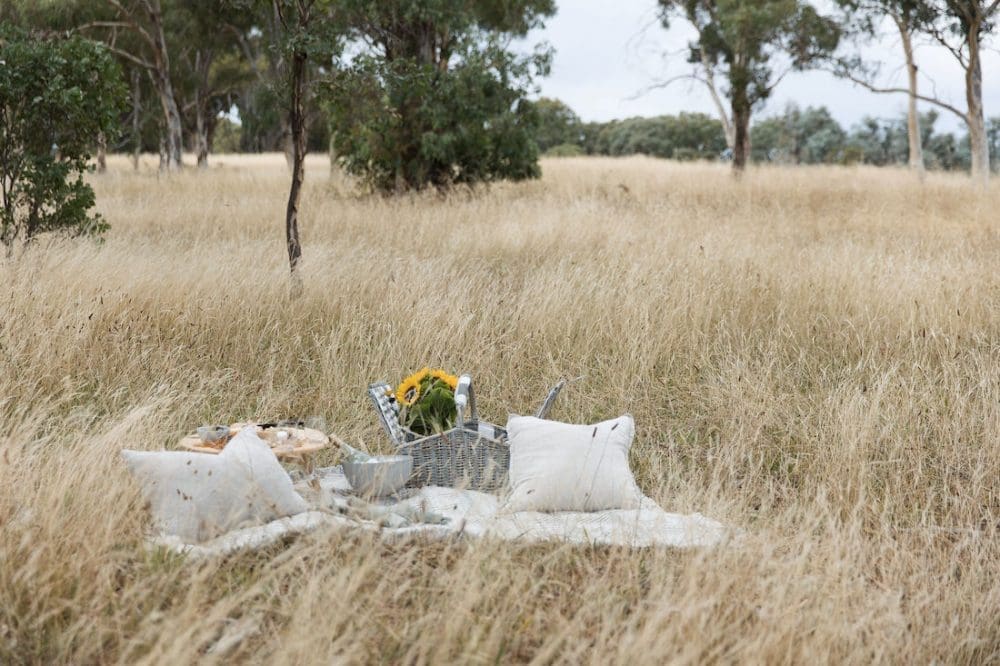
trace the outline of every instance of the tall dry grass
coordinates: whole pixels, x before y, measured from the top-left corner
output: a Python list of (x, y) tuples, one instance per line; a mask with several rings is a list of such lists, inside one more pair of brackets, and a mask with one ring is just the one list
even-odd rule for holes
[[(867, 169), (761, 169), (735, 182), (724, 168), (647, 160), (571, 159), (545, 162), (542, 181), (466, 192), (387, 199), (358, 196), (318, 158), (310, 164), (303, 206), (304, 294), (290, 301), (282, 223), (288, 176), (280, 157), (219, 157), (211, 170), (161, 179), (151, 169), (133, 175), (123, 159), (95, 181), (100, 210), (113, 225), (105, 243), (46, 243), (0, 266), (0, 480), (0, 663), (184, 662), (232, 658), (259, 663), (399, 662), (987, 662), (1000, 660), (1000, 220), (1000, 188), (979, 193), (960, 177), (933, 175), (922, 187), (904, 172)], [(644, 551), (484, 542), (388, 545), (354, 534), (318, 533), (263, 553), (195, 563), (143, 549), (147, 516), (117, 456), (121, 447), (159, 449), (199, 423), (276, 416), (322, 416), (342, 437), (384, 448), (363, 392), (369, 381), (400, 375), (428, 363), (474, 373), (483, 415), (503, 423), (508, 411), (531, 410), (557, 378), (586, 376), (564, 392), (552, 417), (588, 422), (631, 411), (638, 425), (633, 461), (641, 487), (671, 512), (699, 511), (746, 530), (739, 546), (697, 551)]]

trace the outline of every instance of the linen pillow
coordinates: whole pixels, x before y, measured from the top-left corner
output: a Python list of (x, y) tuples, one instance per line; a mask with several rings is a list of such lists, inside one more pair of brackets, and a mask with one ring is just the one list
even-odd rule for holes
[(574, 425), (531, 417), (511, 416), (507, 424), (510, 447), (510, 493), (505, 508), (509, 511), (596, 511), (610, 509), (638, 509), (642, 497), (629, 467), (628, 454), (634, 435), (634, 421), (629, 414), (618, 418), (590, 425)]
[(130, 472), (140, 484), (143, 496), (150, 503), (154, 525), (161, 533), (176, 536), (187, 542), (204, 541), (239, 527), (262, 523), (308, 510), (308, 505), (295, 491), (291, 480), (266, 442), (259, 438), (252, 427), (247, 427), (235, 436), (218, 455), (193, 452), (170, 451), (150, 452), (123, 450), (122, 454)]

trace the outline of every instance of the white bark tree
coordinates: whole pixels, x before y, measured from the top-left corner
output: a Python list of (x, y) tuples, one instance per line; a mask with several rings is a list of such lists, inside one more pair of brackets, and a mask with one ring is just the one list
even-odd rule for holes
[(965, 121), (968, 127), (970, 141), (972, 177), (984, 185), (988, 184), (990, 169), (989, 149), (982, 95), (982, 65), (983, 37), (992, 30), (1000, 10), (1000, 0), (937, 0), (934, 4), (938, 15), (937, 20), (929, 26), (929, 33), (952, 54), (964, 71), (966, 102)]
[[(183, 153), (182, 120), (171, 77), (169, 52), (163, 24), (163, 13), (160, 0), (104, 0), (113, 15), (113, 20), (103, 20), (91, 21), (82, 25), (78, 29), (85, 32), (100, 31), (111, 50), (125, 60), (147, 71), (155, 89), (162, 109), (165, 144), (161, 167), (171, 171), (180, 169), (183, 165)], [(128, 47), (119, 41), (119, 31), (127, 31), (135, 37)]]
[[(914, 45), (914, 36), (931, 15), (930, 7), (919, 0), (840, 0), (840, 4), (845, 10), (845, 20), (850, 32), (866, 41), (878, 39), (881, 20), (886, 19), (891, 23), (899, 35), (907, 77), (907, 86), (905, 90), (908, 96), (907, 123), (909, 150), (909, 167), (923, 179), (925, 171), (918, 105), (920, 98), (917, 67)], [(881, 87), (875, 84), (879, 68), (868, 66), (855, 56), (850, 58), (835, 59), (834, 74), (858, 84), (876, 93), (898, 93), (901, 89)]]

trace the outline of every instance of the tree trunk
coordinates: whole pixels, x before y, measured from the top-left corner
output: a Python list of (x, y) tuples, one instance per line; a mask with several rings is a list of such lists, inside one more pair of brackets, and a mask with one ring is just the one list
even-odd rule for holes
[(909, 151), (909, 167), (917, 173), (922, 181), (925, 174), (922, 146), (922, 141), (917, 103), (918, 86), (917, 69), (914, 57), (910, 32), (906, 22), (901, 17), (894, 17), (900, 34), (904, 52), (908, 77), (908, 115), (907, 120)]
[(196, 112), (196, 126), (195, 147), (197, 158), (197, 166), (202, 169), (207, 168), (208, 164), (209, 145), (208, 138), (208, 127), (205, 116), (205, 110), (201, 102), (200, 95), (196, 94), (195, 110)]
[(282, 148), (289, 170), (294, 170), (294, 133), (291, 124), (290, 116), (281, 120), (281, 140)]
[(164, 116), (167, 141), (168, 170), (179, 170), (183, 165), (183, 143), (181, 115), (176, 102), (176, 98), (170, 77), (169, 55), (163, 30), (161, 10), (159, 0), (145, 3), (148, 15), (153, 28), (152, 32), (154, 45), (153, 51), (155, 68), (152, 74), (153, 83), (157, 90)]
[(107, 143), (107, 139), (104, 132), (99, 132), (97, 138), (96, 163), (97, 161), (96, 170), (99, 173), (105, 173), (107, 169), (106, 159)]
[(738, 175), (744, 171), (749, 159), (751, 148), (749, 127), (751, 115), (750, 103), (745, 99), (745, 91), (741, 93), (734, 90), (732, 94), (732, 111), (734, 130), (733, 160), (732, 164), (734, 173)]
[(292, 56), (290, 76), (291, 92), (289, 119), (292, 154), (292, 179), (286, 213), (286, 242), (290, 265), (293, 295), (301, 291), (301, 279), (297, 271), (302, 253), (298, 229), (298, 213), (304, 174), (304, 162), (307, 145), (306, 127), (304, 109), (306, 66), (307, 55), (303, 52), (295, 52)]
[(171, 171), (181, 169), (183, 165), (182, 155), (183, 147), (182, 125), (180, 113), (168, 75), (158, 71), (154, 77), (157, 81), (157, 88), (164, 116), (166, 139), (167, 169)]
[(214, 152), (214, 136), (218, 123), (218, 118), (212, 115), (208, 115), (206, 118), (205, 144), (209, 155)]
[(982, 81), (979, 25), (972, 25), (967, 34), (968, 58), (966, 72), (966, 90), (971, 158), (971, 172), (973, 179), (979, 180), (984, 187), (988, 185), (990, 172), (989, 149), (986, 132), (982, 96)]
[(158, 169), (161, 173), (169, 169), (169, 157), (167, 145), (167, 137), (165, 131), (161, 128), (159, 139), (159, 162)]
[(140, 96), (141, 92), (140, 81), (141, 76), (139, 70), (132, 68), (132, 86), (133, 90), (132, 97), (132, 136), (133, 150), (132, 161), (134, 170), (138, 172), (139, 166), (139, 161), (142, 145), (140, 126), (141, 116), (141, 105)]
[(727, 145), (730, 151), (734, 151), (735, 145), (735, 131), (731, 120), (729, 114), (727, 114), (720, 95), (715, 84), (714, 74), (714, 70), (704, 50), (701, 50), (701, 55), (702, 63), (705, 73), (705, 83), (722, 124)]

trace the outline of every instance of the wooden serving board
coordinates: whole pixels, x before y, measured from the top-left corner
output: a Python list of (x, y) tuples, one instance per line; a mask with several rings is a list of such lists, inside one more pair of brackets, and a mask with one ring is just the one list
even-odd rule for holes
[[(257, 434), (268, 443), (278, 458), (299, 459), (312, 454), (328, 446), (330, 439), (320, 431), (309, 428), (272, 428), (264, 429), (257, 427)], [(216, 454), (220, 453), (225, 446), (215, 447), (205, 444), (197, 434), (192, 434), (184, 437), (178, 443), (179, 448), (197, 452)], [(237, 423), (230, 426), (230, 437), (235, 436), (244, 426), (253, 424)], [(289, 433), (290, 439), (279, 443), (274, 436), (278, 431), (285, 431)]]

